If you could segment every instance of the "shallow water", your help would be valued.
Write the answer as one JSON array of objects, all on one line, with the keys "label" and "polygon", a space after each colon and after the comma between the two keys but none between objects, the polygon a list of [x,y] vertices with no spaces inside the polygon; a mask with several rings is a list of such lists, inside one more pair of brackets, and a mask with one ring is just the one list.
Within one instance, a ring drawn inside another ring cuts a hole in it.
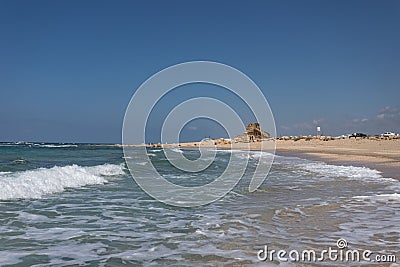
[{"label": "shallow water", "polygon": [[[311,249],[320,250],[336,246],[336,239],[345,238],[352,249],[368,249],[377,253],[397,254],[399,250],[400,236],[400,182],[371,169],[349,166],[338,166],[292,157],[277,156],[267,179],[257,191],[249,193],[247,188],[251,171],[258,163],[258,152],[250,152],[250,168],[235,189],[222,199],[205,206],[194,208],[180,208],[166,205],[151,198],[140,189],[126,170],[122,150],[116,147],[82,145],[48,144],[4,144],[0,145],[0,265],[36,266],[63,265],[115,266],[128,264],[153,265],[206,265],[227,264],[258,265],[257,252],[265,246],[275,249],[295,250]],[[188,174],[178,171],[168,164],[161,149],[149,149],[149,153],[154,164],[167,179],[177,184],[198,185],[210,182],[223,171],[229,156],[247,157],[246,152],[234,151],[219,151],[215,162],[206,171]],[[184,154],[195,159],[197,151],[185,149]],[[276,261],[267,264],[280,264]]]}]

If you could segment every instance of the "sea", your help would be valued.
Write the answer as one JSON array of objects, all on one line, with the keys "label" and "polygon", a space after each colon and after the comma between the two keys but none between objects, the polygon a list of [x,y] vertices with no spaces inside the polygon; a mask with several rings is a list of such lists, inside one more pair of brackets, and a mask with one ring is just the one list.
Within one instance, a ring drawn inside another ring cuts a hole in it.
[{"label": "sea", "polygon": [[[114,145],[82,144],[19,143],[0,143],[0,266],[311,266],[358,266],[362,265],[397,266],[392,262],[378,262],[375,255],[395,255],[399,264],[400,238],[400,181],[375,170],[364,167],[334,165],[318,161],[289,156],[276,155],[271,170],[266,179],[256,191],[249,193],[248,186],[253,169],[260,163],[260,152],[218,150],[214,161],[207,169],[197,173],[184,173],[168,163],[162,148],[148,148],[147,152],[153,164],[167,180],[178,185],[196,186],[209,183],[221,174],[230,157],[246,158],[250,162],[243,177],[232,191],[225,196],[207,205],[189,208],[167,205],[151,197],[139,187],[128,171],[122,148]],[[297,258],[295,251],[314,250],[318,254],[327,249],[370,251],[370,262],[362,260],[347,261],[325,257],[320,261]],[[266,250],[286,251],[286,257],[261,259]],[[199,150],[178,150],[189,159],[198,157]]]}]

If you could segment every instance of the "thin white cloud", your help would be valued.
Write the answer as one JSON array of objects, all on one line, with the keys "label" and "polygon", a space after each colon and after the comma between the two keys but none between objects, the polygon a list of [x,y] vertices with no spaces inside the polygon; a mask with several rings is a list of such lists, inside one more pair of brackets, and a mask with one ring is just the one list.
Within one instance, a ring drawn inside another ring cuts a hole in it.
[{"label": "thin white cloud", "polygon": [[388,131],[400,133],[400,107],[389,106],[385,106],[369,116],[365,114],[357,115],[360,117],[348,117],[344,116],[333,119],[313,119],[309,121],[295,123],[292,125],[280,125],[279,128],[283,132],[288,135],[309,134],[316,134],[316,126],[320,126],[324,133],[330,135],[337,135],[355,132],[361,132],[369,134],[379,134]]},{"label": "thin white cloud", "polygon": [[385,114],[378,114],[377,117],[379,119],[384,119],[385,118]]},{"label": "thin white cloud", "polygon": [[390,106],[386,106],[378,111],[380,112],[378,113],[384,113],[388,111],[389,109],[390,111]]},{"label": "thin white cloud", "polygon": [[352,120],[354,123],[363,123],[369,121],[369,119],[365,118],[359,119],[361,118],[356,118]]},{"label": "thin white cloud", "polygon": [[400,108],[396,107],[387,106],[379,110],[379,114],[377,116],[378,119],[393,118],[399,117],[400,115],[399,109]]}]

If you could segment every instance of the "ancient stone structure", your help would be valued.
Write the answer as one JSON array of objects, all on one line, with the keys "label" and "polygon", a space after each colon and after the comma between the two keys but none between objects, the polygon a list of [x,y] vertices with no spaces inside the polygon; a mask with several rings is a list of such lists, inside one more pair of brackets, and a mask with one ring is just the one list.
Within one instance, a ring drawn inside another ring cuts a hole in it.
[{"label": "ancient stone structure", "polygon": [[263,140],[264,139],[270,138],[270,134],[262,130],[261,129],[259,123],[251,123],[247,125],[245,133],[234,138],[235,142],[258,142]]},{"label": "ancient stone structure", "polygon": [[250,142],[258,140],[262,139],[261,138],[261,132],[260,128],[259,123],[251,123],[247,125],[246,130],[247,137],[248,137]]}]

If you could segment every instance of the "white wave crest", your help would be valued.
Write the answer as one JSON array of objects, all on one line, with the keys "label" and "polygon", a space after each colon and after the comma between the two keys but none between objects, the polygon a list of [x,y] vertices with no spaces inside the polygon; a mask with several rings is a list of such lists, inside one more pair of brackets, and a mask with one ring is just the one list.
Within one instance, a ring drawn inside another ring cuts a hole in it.
[{"label": "white wave crest", "polygon": [[382,177],[381,172],[377,170],[371,169],[365,167],[345,166],[340,166],[332,165],[321,162],[310,162],[312,163],[300,164],[301,169],[311,172],[324,176],[331,177],[340,177],[353,178],[357,179],[360,178],[383,179],[387,179]]},{"label": "white wave crest", "polygon": [[379,201],[385,201],[383,202],[394,201],[400,201],[400,194],[398,193],[393,193],[389,194],[380,194],[368,196],[357,196],[353,197],[354,199],[359,200]]},{"label": "white wave crest", "polygon": [[63,145],[61,144],[35,144],[33,145],[37,147],[48,148],[65,148],[78,147],[78,145],[68,144]]},{"label": "white wave crest", "polygon": [[124,173],[121,165],[105,164],[96,166],[84,167],[77,165],[70,165],[61,167],[57,166],[50,168],[41,168],[19,172],[11,173],[0,173],[0,200],[25,199],[31,199],[40,198],[46,195],[62,192],[68,188],[77,188],[88,185],[104,184],[108,182],[105,176],[110,176],[122,174]]}]

